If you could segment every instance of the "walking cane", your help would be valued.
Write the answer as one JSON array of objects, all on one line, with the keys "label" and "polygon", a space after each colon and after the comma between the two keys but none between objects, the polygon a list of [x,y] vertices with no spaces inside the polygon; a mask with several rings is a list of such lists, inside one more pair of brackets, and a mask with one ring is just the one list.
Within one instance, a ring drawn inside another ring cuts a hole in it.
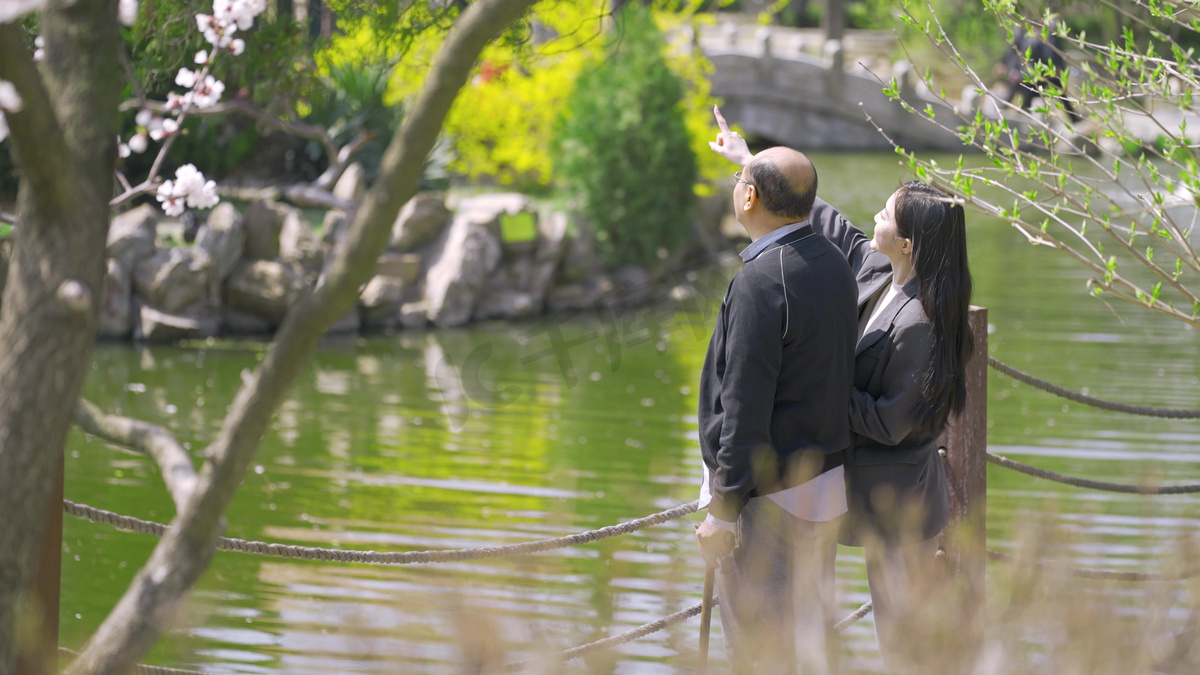
[{"label": "walking cane", "polygon": [[697,675],[706,675],[709,646],[709,640],[713,602],[715,575],[715,565],[706,563],[706,567],[701,612],[698,662],[696,670]]}]

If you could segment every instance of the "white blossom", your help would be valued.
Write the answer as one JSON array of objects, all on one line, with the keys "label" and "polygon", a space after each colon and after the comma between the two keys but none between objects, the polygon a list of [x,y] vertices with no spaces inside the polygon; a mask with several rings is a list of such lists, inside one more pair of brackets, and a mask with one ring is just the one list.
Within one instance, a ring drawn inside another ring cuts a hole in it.
[{"label": "white blossom", "polygon": [[199,50],[196,54],[193,61],[197,64],[205,64],[208,60],[208,54],[206,50]]},{"label": "white blossom", "polygon": [[138,12],[138,0],[119,0],[118,7],[118,18],[120,23],[125,26],[133,26],[136,20]]},{"label": "white blossom", "polygon": [[222,82],[210,75],[205,77],[204,82],[195,88],[193,101],[197,108],[208,108],[218,103],[225,87]]},{"label": "white blossom", "polygon": [[196,83],[196,73],[188,68],[181,68],[177,74],[174,82],[179,86],[187,88],[192,88]]},{"label": "white blossom", "polygon": [[0,111],[17,112],[22,108],[23,102],[14,84],[8,81],[0,79]]},{"label": "white blossom", "polygon": [[173,92],[168,92],[166,107],[169,112],[177,112],[192,105],[193,96],[192,92],[188,92],[181,96]]},{"label": "white blossom", "polygon": [[147,136],[141,132],[131,137],[128,143],[129,148],[132,152],[140,154],[144,152],[148,146]]},{"label": "white blossom", "polygon": [[149,134],[151,139],[155,141],[159,141],[177,131],[179,127],[177,120],[166,118],[155,118],[149,128]]},{"label": "white blossom", "polygon": [[161,202],[165,213],[169,216],[176,217],[180,215],[185,211],[185,204],[183,196],[175,196],[176,189],[173,181],[168,180],[158,187],[156,195],[156,199]]},{"label": "white blossom", "polygon": [[45,55],[44,44],[44,37],[39,35],[35,38],[34,42],[35,50],[32,58],[36,61],[40,61],[44,59]]},{"label": "white blossom", "polygon": [[124,158],[129,157],[131,153],[131,149],[128,144],[122,143],[118,143],[118,151],[119,157]]},{"label": "white blossom", "polygon": [[191,163],[180,167],[176,172],[175,179],[165,181],[158,189],[156,197],[163,205],[164,212],[170,216],[180,216],[186,207],[199,208],[210,208],[219,202],[214,181],[208,180]]},{"label": "white blossom", "polygon": [[234,24],[241,30],[245,31],[253,26],[254,18],[266,10],[266,0],[214,0],[213,5],[214,17],[218,22],[226,24]]},{"label": "white blossom", "polygon": [[240,55],[244,52],[245,48],[245,44],[244,40],[240,39],[235,39],[231,41],[230,48],[232,54],[236,56]]},{"label": "white blossom", "polygon": [[135,118],[135,121],[138,126],[145,127],[149,126],[153,119],[153,114],[151,110],[143,107],[137,114]]},{"label": "white blossom", "polygon": [[25,15],[39,10],[46,4],[47,0],[4,0],[0,2],[0,23],[5,24],[11,23]]}]

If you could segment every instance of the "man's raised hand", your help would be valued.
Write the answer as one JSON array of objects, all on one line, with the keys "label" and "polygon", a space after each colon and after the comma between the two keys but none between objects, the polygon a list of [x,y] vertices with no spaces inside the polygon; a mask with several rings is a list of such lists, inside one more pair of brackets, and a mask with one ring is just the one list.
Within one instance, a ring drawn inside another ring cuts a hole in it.
[{"label": "man's raised hand", "polygon": [[753,156],[745,140],[736,132],[731,131],[725,119],[722,115],[718,107],[714,105],[713,112],[719,128],[719,132],[715,141],[709,143],[710,147],[716,154],[741,167],[749,163]]}]

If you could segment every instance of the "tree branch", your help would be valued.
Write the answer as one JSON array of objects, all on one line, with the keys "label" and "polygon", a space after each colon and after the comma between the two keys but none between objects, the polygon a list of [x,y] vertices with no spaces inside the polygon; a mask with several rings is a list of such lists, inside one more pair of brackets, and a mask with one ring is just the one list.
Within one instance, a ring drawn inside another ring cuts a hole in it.
[{"label": "tree branch", "polygon": [[70,203],[75,169],[71,161],[71,153],[47,89],[26,46],[19,21],[11,24],[0,24],[0,78],[13,82],[24,103],[19,111],[5,113],[10,132],[10,143],[17,163],[39,210],[48,213],[56,213]]},{"label": "tree branch", "polygon": [[446,39],[417,100],[384,155],[377,180],[334,253],[334,260],[315,288],[289,312],[263,362],[235,398],[220,434],[208,449],[197,488],[119,602],[66,672],[70,675],[125,672],[145,653],[209,563],[224,521],[223,514],[285,394],[306,369],[327,326],[356,303],[358,287],[369,279],[389,237],[391,226],[401,206],[415,194],[424,165],[450,107],[465,84],[482,49],[506,26],[516,20],[535,0],[479,0],[468,5]]},{"label": "tree branch", "polygon": [[106,413],[93,403],[81,398],[75,411],[74,422],[81,430],[109,442],[151,457],[157,464],[167,489],[175,503],[177,511],[181,511],[195,489],[198,478],[190,457],[187,452],[171,433],[162,427],[142,421]]},{"label": "tree branch", "polygon": [[[331,165],[338,161],[339,149],[327,130],[322,127],[301,122],[288,121],[263,109],[244,99],[234,99],[204,108],[190,108],[188,112],[189,116],[213,116],[234,113],[255,119],[271,127],[299,137],[312,139],[320,143]],[[147,108],[161,115],[165,115],[170,112],[164,103],[156,101],[127,100],[121,104],[121,110]]]}]

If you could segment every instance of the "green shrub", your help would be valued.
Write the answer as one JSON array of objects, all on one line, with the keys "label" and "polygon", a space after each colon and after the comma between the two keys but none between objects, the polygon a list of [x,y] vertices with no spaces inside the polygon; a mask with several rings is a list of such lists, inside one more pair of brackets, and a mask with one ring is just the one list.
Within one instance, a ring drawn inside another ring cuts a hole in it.
[{"label": "green shrub", "polygon": [[680,245],[689,233],[695,199],[696,161],[684,119],[682,86],[662,56],[664,42],[648,11],[631,4],[620,12],[607,55],[580,74],[555,140],[558,153],[555,171],[592,226],[601,255],[609,266],[627,263],[651,264],[660,259],[660,249],[670,250]]}]

